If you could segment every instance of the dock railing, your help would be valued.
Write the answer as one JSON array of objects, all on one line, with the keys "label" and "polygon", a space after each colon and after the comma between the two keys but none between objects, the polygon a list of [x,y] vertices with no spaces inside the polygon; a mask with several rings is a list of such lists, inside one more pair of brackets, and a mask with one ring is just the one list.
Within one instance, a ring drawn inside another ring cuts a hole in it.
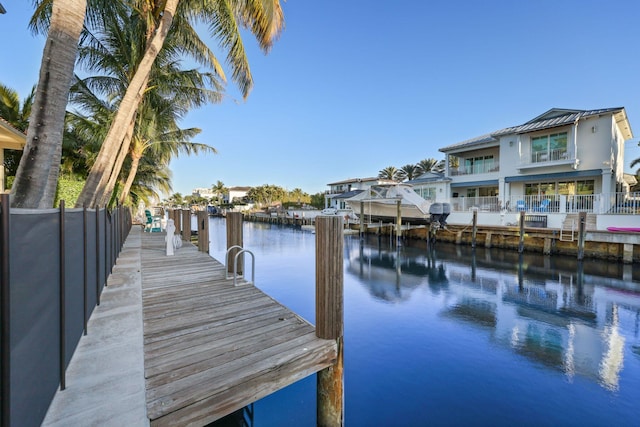
[{"label": "dock railing", "polygon": [[58,209],[10,209],[9,194],[1,194],[0,199],[0,231],[1,279],[0,288],[1,344],[0,389],[1,393],[0,426],[39,426],[43,421],[50,403],[58,389],[66,389],[65,372],[81,336],[87,333],[87,322],[95,306],[100,304],[100,296],[132,225],[129,208],[119,207],[112,210],[102,209],[65,209],[63,200]]}]

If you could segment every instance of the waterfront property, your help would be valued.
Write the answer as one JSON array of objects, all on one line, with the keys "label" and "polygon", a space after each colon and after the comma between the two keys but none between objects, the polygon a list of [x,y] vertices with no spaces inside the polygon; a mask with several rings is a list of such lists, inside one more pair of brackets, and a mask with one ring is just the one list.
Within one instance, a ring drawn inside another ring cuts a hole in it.
[{"label": "waterfront property", "polygon": [[[637,183],[635,177],[624,173],[624,142],[634,137],[625,110],[621,107],[591,110],[573,110],[553,108],[523,124],[502,129],[441,148],[446,157],[446,168],[444,174],[429,172],[408,182],[421,197],[434,202],[450,202],[452,210],[448,223],[470,224],[473,210],[479,211],[478,224],[501,226],[515,224],[520,211],[545,215],[546,227],[560,229],[576,229],[578,212],[589,213],[587,229],[604,230],[611,226],[624,227],[640,227],[640,193],[630,193],[629,188]],[[376,178],[364,179],[352,179],[328,184],[330,188],[325,197],[327,203],[337,207],[343,199],[352,196],[351,192],[365,190],[376,182]]]},{"label": "waterfront property", "polygon": [[[580,212],[595,214],[623,214],[640,212],[640,206],[633,195],[629,196],[629,186],[633,178],[624,175],[624,142],[633,137],[624,107],[592,110],[571,110],[554,108],[520,125],[510,127],[444,147],[439,150],[447,156],[446,176],[450,177],[449,194],[454,212],[464,212],[475,208],[482,212],[509,213],[518,211],[539,212],[548,215],[548,227],[561,228],[567,216]],[[600,225],[597,217],[595,228],[604,229],[610,224],[604,219]],[[500,221],[500,217],[494,214],[494,220]]]}]

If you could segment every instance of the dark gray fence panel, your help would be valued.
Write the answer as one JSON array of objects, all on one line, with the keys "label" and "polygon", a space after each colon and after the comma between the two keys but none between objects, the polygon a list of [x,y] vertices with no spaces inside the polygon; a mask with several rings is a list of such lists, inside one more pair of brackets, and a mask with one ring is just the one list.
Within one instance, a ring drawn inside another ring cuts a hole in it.
[{"label": "dark gray fence panel", "polygon": [[87,245],[86,249],[87,265],[87,305],[88,309],[87,318],[90,316],[97,303],[96,286],[96,276],[97,272],[96,259],[96,247],[95,240],[96,218],[94,210],[88,210],[86,215],[87,223],[86,229],[87,231]]},{"label": "dark gray fence panel", "polygon": [[106,271],[107,267],[107,261],[105,248],[106,236],[105,229],[106,213],[106,209],[99,210],[98,236],[99,234],[99,246],[98,250],[99,258],[98,268],[99,286],[99,291],[101,294],[106,282],[107,275]]},{"label": "dark gray fence panel", "polygon": [[39,426],[59,385],[59,342],[60,338],[59,321],[60,312],[59,301],[59,277],[60,271],[59,214],[57,210],[40,210],[37,214],[25,213],[12,210],[11,218],[12,224],[10,249],[11,255],[10,264],[11,334],[10,340],[11,352],[11,425],[20,426]]},{"label": "dark gray fence panel", "polygon": [[84,325],[84,272],[83,215],[82,210],[66,210],[65,217],[65,272],[66,284],[65,288],[66,332],[66,337],[65,366],[68,366],[74,351],[83,333]]}]

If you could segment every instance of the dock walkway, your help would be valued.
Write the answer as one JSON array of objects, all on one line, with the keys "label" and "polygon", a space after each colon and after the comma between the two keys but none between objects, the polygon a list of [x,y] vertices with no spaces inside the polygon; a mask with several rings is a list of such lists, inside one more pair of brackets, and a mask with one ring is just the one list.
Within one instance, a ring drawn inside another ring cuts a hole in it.
[{"label": "dock walkway", "polygon": [[[244,283],[234,286],[232,278],[227,280],[223,265],[189,243],[177,250],[174,256],[165,256],[164,233],[141,233],[136,230],[131,233],[140,234],[140,277],[142,300],[143,339],[144,361],[144,380],[146,391],[146,413],[151,425],[164,426],[205,425],[301,379],[333,364],[338,354],[335,341],[318,339],[312,325],[252,285]],[[105,414],[97,415],[83,410],[83,425],[93,425],[104,419]],[[67,378],[67,390],[57,393],[53,406],[61,394],[67,393],[81,381]],[[103,401],[118,396],[118,385],[113,383],[112,392],[99,396]],[[59,412],[55,412],[57,424],[65,426],[65,415]],[[85,356],[77,353],[73,356],[72,365]],[[111,404],[108,408],[112,414],[119,410]]]}]

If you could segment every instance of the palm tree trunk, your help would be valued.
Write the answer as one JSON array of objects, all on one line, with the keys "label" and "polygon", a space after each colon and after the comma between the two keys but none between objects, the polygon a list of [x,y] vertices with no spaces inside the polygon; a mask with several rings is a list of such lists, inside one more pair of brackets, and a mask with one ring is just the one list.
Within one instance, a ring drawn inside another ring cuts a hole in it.
[{"label": "palm tree trunk", "polygon": [[[97,201],[98,205],[102,205],[106,206],[111,199],[111,195],[114,189],[120,174],[120,171],[129,151],[128,150],[136,123],[135,114],[131,122],[117,156],[110,174],[103,194],[101,199]],[[124,149],[126,145],[127,150]]]},{"label": "palm tree trunk", "polygon": [[60,166],[65,113],[70,85],[72,80],[79,38],[83,26],[86,9],[86,0],[54,0],[47,39],[43,53],[38,84],[29,125],[24,153],[20,162],[11,194],[13,207],[28,208],[51,208],[54,201]]},{"label": "palm tree trunk", "polygon": [[130,140],[125,141],[125,134],[132,119],[141,101],[151,68],[159,52],[163,45],[172,22],[179,0],[167,0],[161,21],[129,86],[119,106],[118,110],[96,160],[90,172],[86,182],[76,204],[79,207],[84,205],[95,207],[97,203],[103,199],[109,177],[114,173],[118,175],[120,171],[115,169],[115,163],[117,152],[121,149],[128,152]]},{"label": "palm tree trunk", "polygon": [[123,205],[129,193],[137,172],[138,167],[141,156],[132,154],[132,158],[131,167],[126,181],[123,188],[119,201],[121,205]]}]

